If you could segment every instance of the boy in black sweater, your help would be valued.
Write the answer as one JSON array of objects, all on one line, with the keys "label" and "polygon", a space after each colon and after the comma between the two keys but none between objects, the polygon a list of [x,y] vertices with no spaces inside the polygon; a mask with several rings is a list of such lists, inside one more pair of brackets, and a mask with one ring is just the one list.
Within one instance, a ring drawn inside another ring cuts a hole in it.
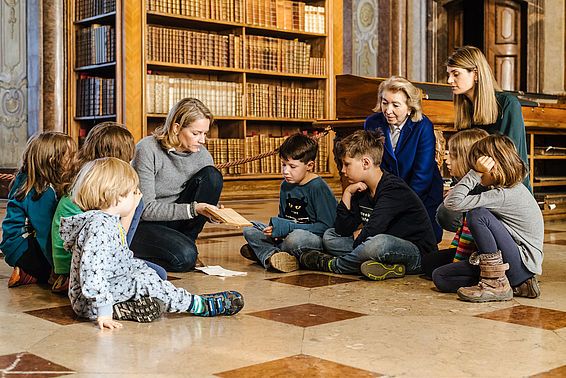
[{"label": "boy in black sweater", "polygon": [[301,265],[308,269],[345,274],[362,274],[374,280],[402,277],[406,274],[413,274],[421,272],[421,255],[437,251],[437,245],[431,223],[423,203],[402,179],[380,169],[383,150],[384,138],[376,133],[360,130],[340,141],[336,147],[335,155],[343,162],[342,173],[348,180],[350,185],[344,190],[342,201],[338,204],[335,228],[327,230],[323,237],[324,249],[333,255],[332,256],[313,250],[301,255],[300,260]]}]

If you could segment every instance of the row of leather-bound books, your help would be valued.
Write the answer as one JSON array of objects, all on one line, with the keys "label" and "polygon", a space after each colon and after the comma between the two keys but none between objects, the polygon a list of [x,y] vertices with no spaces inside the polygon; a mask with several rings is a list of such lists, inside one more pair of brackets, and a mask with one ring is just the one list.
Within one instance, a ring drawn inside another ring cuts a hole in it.
[{"label": "row of leather-bound books", "polygon": [[301,1],[277,0],[159,0],[148,0],[146,4],[146,11],[153,12],[231,22],[274,28],[324,34],[325,30],[325,7],[309,5]]},{"label": "row of leather-bound books", "polygon": [[[212,156],[214,160],[215,164],[219,164],[254,156],[274,150],[281,145],[287,136],[282,136],[260,135],[253,133],[253,135],[242,138],[207,138],[205,146]],[[267,157],[249,162],[243,164],[221,169],[221,173],[229,175],[250,174],[281,174],[281,160],[278,153]],[[328,172],[328,148],[330,141],[330,136],[326,135],[318,140],[318,150],[315,164],[314,171],[320,173]]]},{"label": "row of leather-bound books", "polygon": [[91,65],[101,64],[115,61],[115,30],[113,26],[109,25],[104,25],[94,24],[87,27],[77,29],[75,42],[76,50],[76,54],[75,67],[81,67]]},{"label": "row of leather-bound books", "polygon": [[170,77],[166,75],[147,75],[146,82],[147,113],[154,114],[166,114],[172,106],[182,98],[190,97],[197,98],[207,105],[214,115],[218,116],[237,117],[241,116],[267,118],[324,119],[325,90],[318,89],[284,86],[260,83],[247,83],[247,113],[243,114],[242,101],[244,95],[242,83],[191,79],[184,77]]},{"label": "row of leather-bound books", "polygon": [[111,115],[115,114],[115,78],[106,78],[81,75],[77,81],[76,98],[76,116],[81,117],[98,116]]},{"label": "row of leather-bound books", "polygon": [[116,0],[77,0],[75,4],[75,16],[76,20],[80,20],[105,14],[115,11],[116,4]]},{"label": "row of leather-bound books", "polygon": [[222,34],[192,30],[148,25],[147,34],[147,61],[154,62],[175,63],[180,64],[224,67],[262,71],[269,71],[289,73],[324,75],[325,58],[312,56],[312,44],[294,39],[286,39],[252,35],[242,36],[235,34]]}]

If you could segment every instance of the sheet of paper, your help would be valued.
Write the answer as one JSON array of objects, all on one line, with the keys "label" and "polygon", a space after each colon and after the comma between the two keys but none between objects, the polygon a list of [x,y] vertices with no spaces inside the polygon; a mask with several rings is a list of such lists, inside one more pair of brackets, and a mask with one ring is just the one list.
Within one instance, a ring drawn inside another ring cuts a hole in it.
[{"label": "sheet of paper", "polygon": [[247,272],[232,271],[232,270],[225,269],[218,265],[214,266],[196,267],[195,268],[195,269],[203,272],[209,275],[221,276],[222,277],[242,276],[246,276]]}]

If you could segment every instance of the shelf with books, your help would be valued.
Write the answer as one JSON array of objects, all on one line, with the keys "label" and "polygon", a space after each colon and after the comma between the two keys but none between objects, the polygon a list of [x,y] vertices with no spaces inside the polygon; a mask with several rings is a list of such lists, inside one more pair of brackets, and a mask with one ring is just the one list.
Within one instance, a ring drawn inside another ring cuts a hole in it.
[{"label": "shelf with books", "polygon": [[68,101],[70,110],[68,114],[68,133],[79,141],[85,136],[89,129],[97,123],[110,120],[122,122],[122,109],[121,105],[122,81],[115,78],[121,77],[122,66],[121,57],[121,31],[122,27],[121,4],[114,0],[67,0],[67,24],[73,25],[68,34],[67,46],[69,66],[74,68],[68,71]]}]

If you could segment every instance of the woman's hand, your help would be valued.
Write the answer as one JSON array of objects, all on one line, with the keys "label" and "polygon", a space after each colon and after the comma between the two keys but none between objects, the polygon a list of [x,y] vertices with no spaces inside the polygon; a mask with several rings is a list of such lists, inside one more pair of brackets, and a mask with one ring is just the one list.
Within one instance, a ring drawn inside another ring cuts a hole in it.
[{"label": "woman's hand", "polygon": [[108,314],[110,315],[106,315],[97,317],[97,321],[98,325],[101,330],[106,327],[107,328],[112,329],[117,328],[121,328],[122,324],[118,322],[113,320],[112,315],[113,314]]},{"label": "woman's hand", "polygon": [[212,212],[209,212],[205,209],[218,210],[224,207],[222,205],[219,207],[210,204],[204,203],[196,203],[195,205],[195,209],[197,213],[204,216],[208,218],[213,222],[218,223],[223,223],[223,220],[214,215]]}]

